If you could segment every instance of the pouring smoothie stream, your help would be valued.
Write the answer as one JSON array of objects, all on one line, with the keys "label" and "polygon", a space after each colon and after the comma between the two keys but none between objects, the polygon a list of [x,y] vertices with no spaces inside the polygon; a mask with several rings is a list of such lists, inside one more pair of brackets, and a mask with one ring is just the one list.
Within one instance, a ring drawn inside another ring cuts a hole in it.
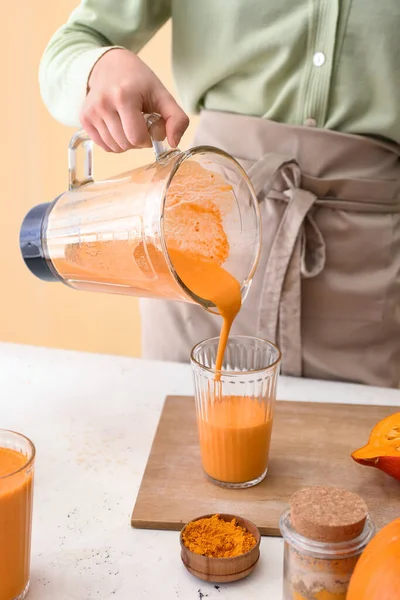
[{"label": "pouring smoothie stream", "polygon": [[[266,402],[258,396],[258,390],[254,389],[254,396],[225,394],[222,367],[226,348],[232,324],[241,307],[241,294],[240,283],[227,271],[221,266],[229,252],[229,243],[222,227],[217,242],[208,232],[214,232],[217,228],[215,222],[219,220],[218,208],[214,208],[201,215],[206,219],[208,227],[203,234],[202,252],[197,252],[194,246],[188,253],[174,249],[175,244],[181,245],[181,239],[172,237],[168,239],[169,252],[174,268],[186,286],[198,296],[211,301],[218,309],[223,321],[215,361],[215,375],[208,383],[203,404],[198,412],[198,426],[203,469],[212,481],[237,486],[250,482],[256,482],[265,475],[268,465],[269,450],[272,427],[272,413],[269,409],[270,399]],[[170,199],[176,207],[174,218],[179,220],[179,214],[182,206],[174,203],[173,188],[170,188]],[[212,260],[204,258],[204,247],[211,251]],[[173,223],[166,229],[174,231]]]},{"label": "pouring smoothie stream", "polygon": [[233,322],[241,307],[241,294],[240,283],[229,273],[217,264],[213,262],[204,260],[200,257],[188,256],[180,252],[174,251],[170,251],[170,255],[175,268],[182,281],[199,297],[205,298],[214,304],[217,308],[223,320],[220,336],[219,348],[215,367],[216,371],[220,371],[222,367],[225,350],[228,338]]}]

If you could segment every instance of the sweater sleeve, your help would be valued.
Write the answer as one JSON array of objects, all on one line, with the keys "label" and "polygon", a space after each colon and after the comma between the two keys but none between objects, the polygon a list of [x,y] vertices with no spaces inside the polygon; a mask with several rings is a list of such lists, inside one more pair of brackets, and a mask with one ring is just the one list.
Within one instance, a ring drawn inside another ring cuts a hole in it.
[{"label": "sweater sleeve", "polygon": [[168,19],[171,14],[171,0],[82,0],[79,6],[73,11],[68,20],[52,37],[41,59],[39,70],[39,81],[42,98],[51,115],[63,124],[71,126],[79,126],[79,116],[87,91],[87,82],[92,69],[101,56],[112,48],[120,47],[138,52]]}]

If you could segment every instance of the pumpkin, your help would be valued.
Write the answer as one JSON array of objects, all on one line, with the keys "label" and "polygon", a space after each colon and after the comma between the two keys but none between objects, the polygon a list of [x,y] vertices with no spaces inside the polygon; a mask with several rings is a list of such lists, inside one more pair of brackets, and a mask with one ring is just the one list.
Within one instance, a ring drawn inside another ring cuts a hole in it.
[{"label": "pumpkin", "polygon": [[383,528],[377,534],[369,543],[358,561],[350,581],[346,600],[395,600],[400,599],[400,518],[393,521]]},{"label": "pumpkin", "polygon": [[353,452],[351,456],[357,462],[363,465],[375,467],[390,475],[400,481],[400,412],[387,417],[378,423],[373,429],[370,435],[367,445]]}]

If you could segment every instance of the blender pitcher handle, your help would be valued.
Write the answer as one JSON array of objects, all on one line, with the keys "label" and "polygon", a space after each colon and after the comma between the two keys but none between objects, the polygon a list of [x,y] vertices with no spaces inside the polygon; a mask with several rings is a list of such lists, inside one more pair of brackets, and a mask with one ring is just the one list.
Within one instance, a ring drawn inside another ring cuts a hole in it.
[{"label": "blender pitcher handle", "polygon": [[[70,191],[78,188],[87,183],[90,183],[94,181],[93,176],[93,142],[84,130],[80,130],[74,134],[69,143],[68,152],[69,178],[69,189]],[[82,145],[85,151],[84,160],[84,172],[83,179],[78,179],[76,171],[76,166],[77,162],[76,157],[78,148]]]},{"label": "blender pitcher handle", "polygon": [[[69,189],[70,191],[78,188],[85,184],[93,182],[93,143],[88,134],[83,130],[79,130],[74,134],[69,143],[68,152],[69,176]],[[150,114],[144,114],[144,116],[148,129],[157,161],[161,160],[165,155],[173,150],[164,142],[166,136],[165,127],[165,123],[161,115],[155,113]],[[83,179],[77,178],[77,150],[82,145],[85,151],[84,164],[84,174]]]},{"label": "blender pitcher handle", "polygon": [[159,161],[168,153],[173,150],[164,142],[166,137],[165,122],[161,115],[154,113],[151,114],[144,114],[144,116],[151,140],[156,158],[157,161]]}]

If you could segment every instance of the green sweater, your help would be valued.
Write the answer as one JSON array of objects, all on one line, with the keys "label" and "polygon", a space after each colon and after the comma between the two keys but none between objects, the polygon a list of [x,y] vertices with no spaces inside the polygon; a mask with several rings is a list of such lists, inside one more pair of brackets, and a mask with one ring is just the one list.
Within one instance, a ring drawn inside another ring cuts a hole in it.
[{"label": "green sweater", "polygon": [[137,52],[171,16],[173,24],[173,67],[182,105],[190,114],[204,108],[253,115],[290,124],[305,124],[351,133],[378,136],[400,142],[400,0],[83,0],[65,25],[56,32],[45,51],[40,67],[40,83],[42,96],[48,108],[55,118],[66,124],[78,126],[80,109],[85,97],[88,77],[94,64],[109,47],[122,46]]}]

